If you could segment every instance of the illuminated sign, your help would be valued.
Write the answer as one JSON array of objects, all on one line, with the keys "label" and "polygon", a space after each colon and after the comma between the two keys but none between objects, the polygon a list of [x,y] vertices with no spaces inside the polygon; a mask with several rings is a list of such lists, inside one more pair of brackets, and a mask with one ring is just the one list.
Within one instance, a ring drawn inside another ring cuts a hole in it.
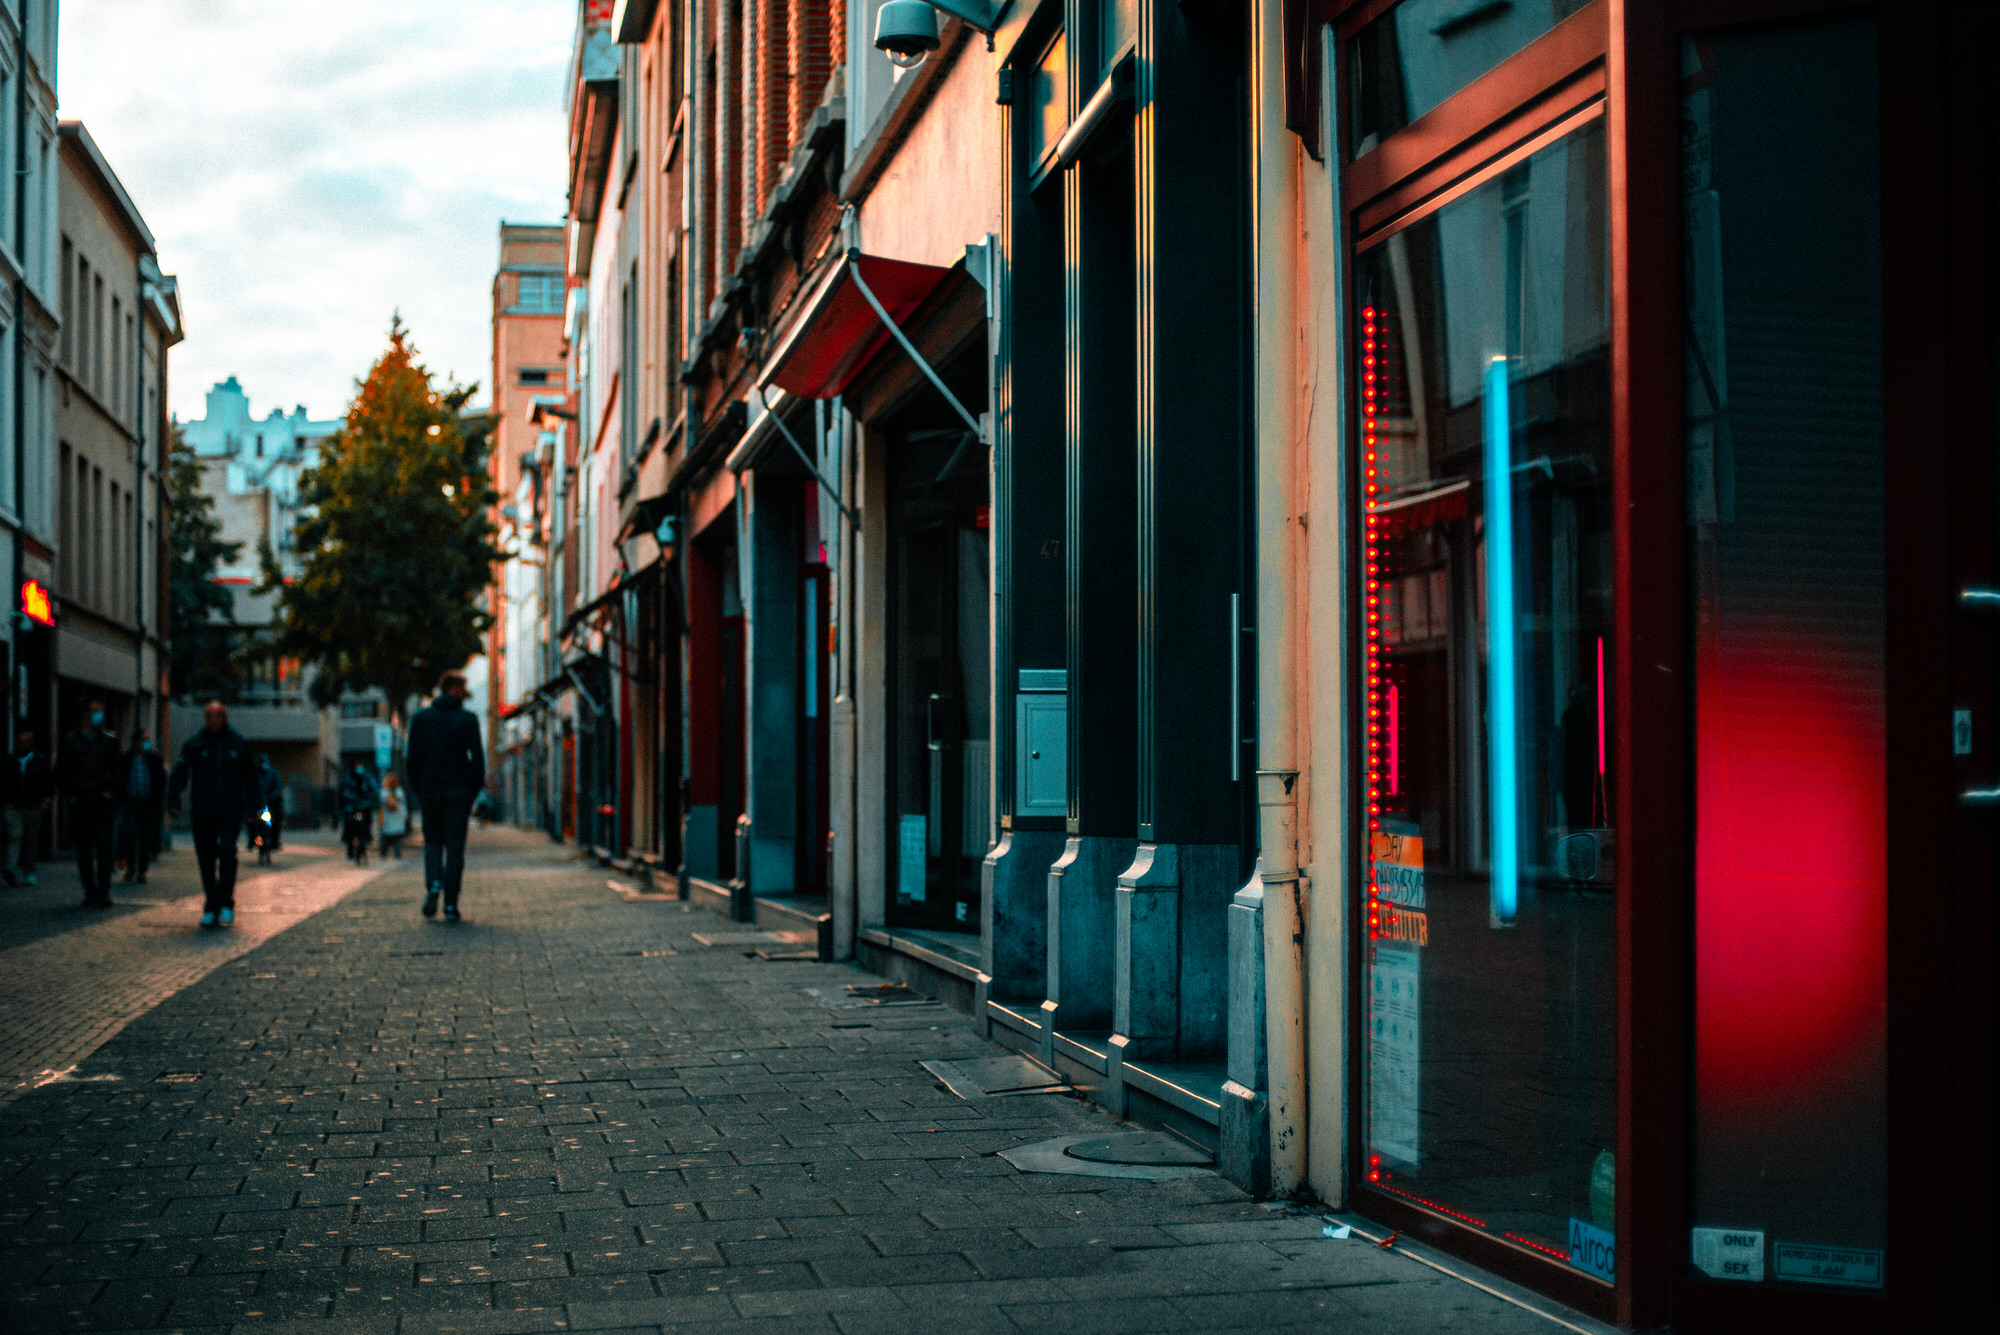
[{"label": "illuminated sign", "polygon": [[31,579],[22,583],[21,592],[20,612],[31,620],[45,626],[54,626],[55,622],[52,596],[46,586],[38,580]]}]

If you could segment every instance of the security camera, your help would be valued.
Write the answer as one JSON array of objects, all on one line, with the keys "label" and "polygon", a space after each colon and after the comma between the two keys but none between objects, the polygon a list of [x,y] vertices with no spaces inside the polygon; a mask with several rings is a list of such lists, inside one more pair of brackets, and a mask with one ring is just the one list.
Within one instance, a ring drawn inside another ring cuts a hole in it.
[{"label": "security camera", "polygon": [[925,0],[889,0],[878,9],[874,45],[886,53],[893,64],[903,68],[912,68],[922,63],[930,52],[937,49],[940,43],[936,10]]}]

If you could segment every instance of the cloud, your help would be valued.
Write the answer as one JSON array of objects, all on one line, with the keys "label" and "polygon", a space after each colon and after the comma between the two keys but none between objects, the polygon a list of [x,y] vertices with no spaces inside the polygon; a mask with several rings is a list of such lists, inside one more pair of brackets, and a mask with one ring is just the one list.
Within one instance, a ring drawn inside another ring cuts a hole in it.
[{"label": "cloud", "polygon": [[483,383],[490,378],[490,296],[500,220],[557,221],[563,213],[566,153],[562,97],[576,12],[573,0],[68,0],[62,5],[58,77],[61,116],[84,121],[156,235],[162,267],[179,276],[188,337],[172,354],[170,402],[183,419],[202,416],[204,391],[224,376],[238,374],[258,413],[303,402],[316,419],[338,415],[382,345],[392,312],[400,310],[432,371]]}]

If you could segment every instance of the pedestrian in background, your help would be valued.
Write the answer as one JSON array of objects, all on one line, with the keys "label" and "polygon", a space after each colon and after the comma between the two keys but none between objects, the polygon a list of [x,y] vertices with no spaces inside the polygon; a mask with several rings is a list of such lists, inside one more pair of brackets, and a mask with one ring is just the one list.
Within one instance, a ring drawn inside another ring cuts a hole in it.
[{"label": "pedestrian in background", "polygon": [[33,731],[24,728],[17,732],[15,751],[0,770],[0,803],[4,803],[5,865],[0,870],[8,886],[37,884],[35,869],[43,816],[51,807],[53,795],[52,771],[47,757],[36,750]]},{"label": "pedestrian in background", "polygon": [[102,702],[94,699],[86,702],[86,724],[65,736],[58,756],[57,773],[58,787],[70,799],[71,835],[75,845],[85,908],[111,908],[116,802],[119,788],[122,751],[115,737],[105,728],[106,716]]},{"label": "pedestrian in background", "polygon": [[379,803],[379,790],[365,766],[356,763],[344,781],[342,789],[343,837],[350,860],[365,865],[369,845],[372,839],[372,817]]},{"label": "pedestrian in background", "polygon": [[228,725],[228,709],[217,700],[204,706],[204,727],[184,744],[169,783],[169,814],[178,817],[183,794],[192,791],[191,821],[197,859],[204,892],[204,908],[200,921],[202,928],[233,926],[234,914],[233,894],[237,870],[237,844],[245,814],[258,797],[256,770],[245,739]]},{"label": "pedestrian in background", "polygon": [[392,772],[384,777],[381,798],[380,837],[380,855],[386,858],[392,855],[400,861],[402,843],[408,830],[408,803],[397,775]]},{"label": "pedestrian in background", "polygon": [[267,753],[259,753],[257,757],[259,792],[263,816],[268,826],[269,849],[274,852],[282,848],[282,834],[285,818],[283,777],[272,764]]},{"label": "pedestrian in background", "polygon": [[166,788],[166,771],[146,728],[136,730],[131,749],[121,758],[118,812],[119,846],[124,855],[126,883],[146,883],[149,864],[157,854],[159,829]]},{"label": "pedestrian in background", "polygon": [[461,921],[458,906],[462,884],[467,828],[473,803],[485,784],[485,757],[477,720],[464,706],[468,683],[460,672],[445,672],[431,705],[417,714],[410,725],[405,766],[409,784],[422,808],[426,890],[421,911],[426,918],[434,916],[442,897],[446,923]]}]

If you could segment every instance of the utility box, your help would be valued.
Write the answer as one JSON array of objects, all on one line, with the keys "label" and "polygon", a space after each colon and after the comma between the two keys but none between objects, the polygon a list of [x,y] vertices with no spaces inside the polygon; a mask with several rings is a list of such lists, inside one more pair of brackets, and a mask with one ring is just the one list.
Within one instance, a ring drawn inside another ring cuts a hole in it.
[{"label": "utility box", "polygon": [[1014,815],[1022,817],[1061,816],[1067,815],[1067,720],[1066,671],[1059,669],[1022,669],[1016,699],[1016,787]]}]

